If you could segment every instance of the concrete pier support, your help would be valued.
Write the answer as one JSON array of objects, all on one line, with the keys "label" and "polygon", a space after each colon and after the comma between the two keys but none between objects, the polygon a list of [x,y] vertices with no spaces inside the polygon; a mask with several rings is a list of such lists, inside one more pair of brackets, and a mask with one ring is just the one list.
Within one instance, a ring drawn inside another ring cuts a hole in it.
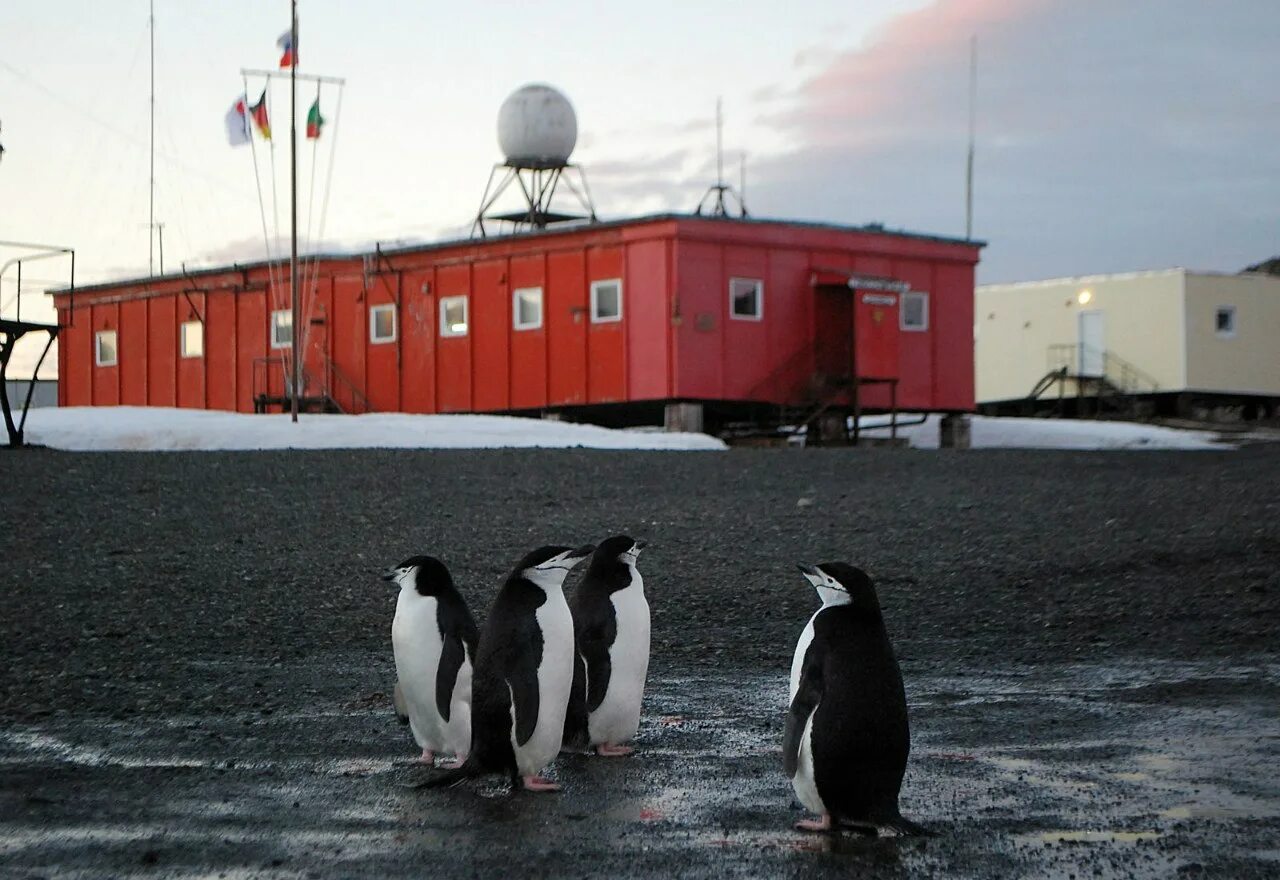
[{"label": "concrete pier support", "polygon": [[704,429],[704,418],[703,405],[698,403],[680,402],[674,402],[665,404],[664,415],[664,430],[668,432],[678,432],[701,433]]},{"label": "concrete pier support", "polygon": [[953,413],[943,417],[940,423],[939,448],[969,449],[971,445],[971,419],[967,414]]}]

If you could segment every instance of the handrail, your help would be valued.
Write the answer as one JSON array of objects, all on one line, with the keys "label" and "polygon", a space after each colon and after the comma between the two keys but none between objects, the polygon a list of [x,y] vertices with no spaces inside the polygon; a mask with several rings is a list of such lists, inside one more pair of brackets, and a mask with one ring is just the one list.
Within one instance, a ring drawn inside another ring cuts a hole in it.
[{"label": "handrail", "polygon": [[337,365],[323,350],[321,356],[324,362],[330,381],[326,383],[326,394],[332,398],[332,380],[336,379],[348,392],[351,398],[352,406],[348,412],[355,412],[358,405],[358,413],[369,413],[374,411],[372,404],[367,397],[357,386]]},{"label": "handrail", "polygon": [[1129,361],[1109,350],[1100,350],[1081,343],[1050,344],[1047,350],[1048,367],[1049,371],[1067,370],[1069,374],[1075,374],[1087,354],[1101,361],[1101,377],[1108,380],[1124,393],[1154,393],[1160,389],[1158,381]]}]

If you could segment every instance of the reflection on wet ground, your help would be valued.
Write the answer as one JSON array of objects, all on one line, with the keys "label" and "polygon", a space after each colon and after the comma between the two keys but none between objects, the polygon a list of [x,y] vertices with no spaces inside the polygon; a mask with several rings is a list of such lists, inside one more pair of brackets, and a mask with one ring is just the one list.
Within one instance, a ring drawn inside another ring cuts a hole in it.
[{"label": "reflection on wet ground", "polygon": [[903,812],[942,835],[929,841],[801,834],[790,827],[801,815],[779,766],[785,676],[713,675],[657,677],[652,681],[637,756],[618,760],[564,754],[553,771],[566,790],[560,795],[510,794],[498,778],[442,792],[410,788],[427,770],[414,764],[410,741],[376,691],[339,692],[350,657],[328,669],[333,695],[304,710],[271,715],[177,716],[123,723],[55,715],[45,723],[0,730],[0,863],[17,877],[86,870],[118,874],[157,871],[168,876],[342,874],[418,874],[430,863],[438,875],[509,874],[740,876],[790,874],[846,876],[853,864],[866,876],[1162,877],[1179,872],[1217,876],[1273,876],[1280,858],[1280,719],[1280,667],[1268,660],[1231,666],[1157,662],[984,670],[979,674],[932,675],[904,667],[912,704],[914,751],[903,793]]}]

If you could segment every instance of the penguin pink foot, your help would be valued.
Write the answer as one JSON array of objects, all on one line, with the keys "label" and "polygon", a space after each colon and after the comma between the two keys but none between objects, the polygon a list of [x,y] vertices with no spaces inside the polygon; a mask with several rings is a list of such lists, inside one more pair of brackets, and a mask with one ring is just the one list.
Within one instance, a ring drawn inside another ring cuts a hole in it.
[{"label": "penguin pink foot", "polygon": [[635,751],[633,747],[621,745],[600,744],[596,748],[597,755],[604,757],[618,757],[631,755]]},{"label": "penguin pink foot", "polygon": [[824,832],[832,830],[832,823],[830,814],[824,814],[820,820],[808,819],[802,820],[796,823],[794,827],[798,830],[816,832]]},{"label": "penguin pink foot", "polygon": [[523,788],[528,791],[535,792],[551,792],[560,791],[561,787],[556,783],[544,777],[535,775],[533,776],[524,776],[522,779]]},{"label": "penguin pink foot", "polygon": [[419,759],[420,763],[430,765],[434,763],[435,754],[433,750],[424,748]]}]

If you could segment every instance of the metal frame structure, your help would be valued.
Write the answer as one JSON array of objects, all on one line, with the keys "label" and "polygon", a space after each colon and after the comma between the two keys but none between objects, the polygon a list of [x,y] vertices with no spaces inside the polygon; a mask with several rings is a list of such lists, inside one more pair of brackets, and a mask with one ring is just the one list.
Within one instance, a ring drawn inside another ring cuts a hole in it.
[{"label": "metal frame structure", "polygon": [[[75,253],[73,248],[18,242],[0,241],[0,247],[24,249],[35,253],[11,258],[0,266],[0,280],[12,265],[17,267],[17,290],[12,300],[15,304],[15,315],[11,320],[0,315],[0,410],[2,410],[10,447],[23,447],[25,423],[39,371],[58,335],[59,325],[21,321],[22,267],[24,262],[70,256],[70,284],[67,290],[74,297],[75,283]],[[7,389],[7,372],[10,360],[19,340],[29,332],[47,332],[49,337],[33,371],[23,403],[19,420],[15,423]]]},{"label": "metal frame structure", "polygon": [[[508,162],[495,164],[492,169],[472,228],[471,237],[487,237],[486,220],[510,223],[512,232],[545,228],[551,224],[577,221],[598,222],[584,170],[574,163],[538,165]],[[496,214],[488,213],[500,197],[514,184],[518,184],[526,207],[522,210]],[[586,211],[586,216],[552,211],[552,202],[561,183],[575,196],[581,209]],[[506,169],[496,188],[493,181],[501,169]],[[579,181],[576,186],[571,175],[565,172],[576,172]]]}]

